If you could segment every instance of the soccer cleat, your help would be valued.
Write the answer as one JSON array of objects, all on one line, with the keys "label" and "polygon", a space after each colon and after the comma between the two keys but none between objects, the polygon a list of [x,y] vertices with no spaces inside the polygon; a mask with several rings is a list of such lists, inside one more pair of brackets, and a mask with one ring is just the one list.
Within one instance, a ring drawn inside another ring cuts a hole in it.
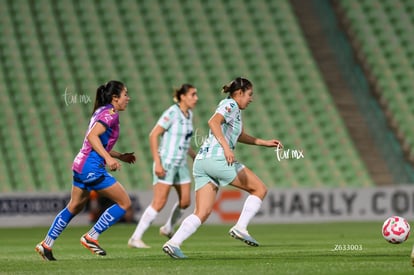
[{"label": "soccer cleat", "polygon": [[35,250],[44,260],[49,261],[56,261],[56,260],[53,256],[51,248],[47,247],[47,246],[42,240],[42,242],[36,245]]},{"label": "soccer cleat", "polygon": [[130,238],[128,242],[128,247],[133,248],[149,248],[151,247],[147,245],[140,239],[134,239]]},{"label": "soccer cleat", "polygon": [[80,239],[81,244],[86,248],[92,252],[92,253],[97,255],[104,256],[106,255],[106,251],[102,248],[99,245],[98,241],[96,240],[91,239],[87,234],[84,234]]},{"label": "soccer cleat", "polygon": [[242,241],[247,244],[247,245],[256,247],[259,246],[259,243],[253,238],[249,235],[247,230],[242,231],[242,230],[237,229],[234,227],[232,228],[231,228],[229,232],[230,236],[234,238]]},{"label": "soccer cleat", "polygon": [[168,231],[165,226],[161,226],[159,231],[160,235],[167,237],[169,239],[171,239],[174,234],[174,232],[172,231]]},{"label": "soccer cleat", "polygon": [[177,246],[172,245],[168,243],[165,243],[162,249],[163,251],[171,257],[177,259],[182,259],[187,258],[187,256],[183,254],[183,253],[179,247]]}]

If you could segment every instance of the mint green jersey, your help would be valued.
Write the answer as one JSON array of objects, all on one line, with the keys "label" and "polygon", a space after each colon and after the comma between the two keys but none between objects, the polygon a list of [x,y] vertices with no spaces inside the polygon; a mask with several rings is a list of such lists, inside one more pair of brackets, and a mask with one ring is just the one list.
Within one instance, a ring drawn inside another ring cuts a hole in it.
[{"label": "mint green jersey", "polygon": [[159,125],[166,130],[165,131],[161,138],[159,149],[159,154],[163,164],[170,164],[177,166],[186,164],[188,151],[190,147],[191,138],[193,133],[193,126],[192,121],[193,115],[191,110],[188,111],[189,115],[188,117],[185,116],[177,104],[171,106],[162,114],[157,123]]},{"label": "mint green jersey", "polygon": [[[241,111],[238,106],[237,102],[231,98],[227,98],[220,101],[215,113],[221,114],[224,118],[225,122],[221,126],[222,131],[225,138],[231,149],[235,149],[238,139],[242,131],[242,122]],[[222,146],[218,142],[216,138],[210,130],[208,138],[207,138],[198,152],[197,159],[224,157],[224,152]]]}]

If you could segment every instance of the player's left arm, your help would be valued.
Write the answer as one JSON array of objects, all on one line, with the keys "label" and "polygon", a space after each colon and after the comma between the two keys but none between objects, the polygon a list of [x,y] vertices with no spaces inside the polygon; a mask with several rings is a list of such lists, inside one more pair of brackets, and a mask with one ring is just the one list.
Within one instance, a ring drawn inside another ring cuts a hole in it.
[{"label": "player's left arm", "polygon": [[267,140],[262,139],[251,136],[244,132],[244,129],[242,129],[242,131],[237,141],[245,144],[261,146],[270,147],[278,147],[282,148],[283,147],[282,143],[278,140],[275,139]]},{"label": "player's left arm", "polygon": [[134,152],[128,153],[122,153],[112,150],[108,153],[114,158],[116,158],[124,162],[132,164],[135,163],[136,159]]}]

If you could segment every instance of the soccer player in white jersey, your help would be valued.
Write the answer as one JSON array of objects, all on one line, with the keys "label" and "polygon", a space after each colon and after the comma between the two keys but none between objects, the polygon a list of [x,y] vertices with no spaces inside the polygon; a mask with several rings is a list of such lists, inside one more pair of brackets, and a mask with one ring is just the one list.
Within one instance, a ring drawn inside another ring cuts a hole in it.
[{"label": "soccer player in white jersey", "polygon": [[[159,213],[165,207],[171,187],[174,187],[178,195],[178,202],[175,203],[166,222],[160,229],[160,234],[169,238],[172,236],[175,225],[181,217],[184,210],[190,205],[191,195],[191,179],[187,163],[187,154],[194,160],[195,154],[190,145],[193,129],[192,121],[193,117],[192,110],[195,106],[198,100],[197,91],[193,85],[187,84],[183,84],[180,88],[174,91],[174,100],[176,104],[172,105],[163,113],[150,133],[150,147],[154,162],[153,167],[153,199],[151,203],[145,210],[134,232],[128,241],[128,246],[132,248],[150,248],[142,240],[143,235]],[[159,137],[162,138],[159,144]]]},{"label": "soccer player in white jersey", "polygon": [[220,102],[215,112],[208,122],[210,129],[209,135],[198,152],[193,167],[193,171],[196,192],[194,213],[184,219],[176,233],[163,245],[163,251],[173,258],[186,258],[180,247],[184,241],[192,235],[208,218],[212,210],[219,187],[229,185],[236,187],[249,193],[244,205],[240,216],[235,226],[230,229],[229,233],[233,238],[238,239],[251,246],[259,246],[258,242],[249,235],[247,228],[250,221],[260,209],[263,200],[267,192],[266,186],[253,172],[235,159],[234,150],[237,142],[253,145],[272,147],[282,147],[281,142],[275,139],[267,140],[253,137],[244,132],[242,122],[241,110],[245,109],[252,102],[253,86],[251,82],[244,78],[239,77],[223,87],[223,92],[230,95]]}]

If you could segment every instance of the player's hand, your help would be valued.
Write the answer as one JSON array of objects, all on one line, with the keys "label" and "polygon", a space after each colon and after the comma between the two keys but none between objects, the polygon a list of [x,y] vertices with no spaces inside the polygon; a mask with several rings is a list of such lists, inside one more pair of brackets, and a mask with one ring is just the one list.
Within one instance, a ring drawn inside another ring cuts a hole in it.
[{"label": "player's hand", "polygon": [[158,164],[156,163],[154,168],[154,172],[158,178],[164,178],[166,176],[166,172],[162,165],[163,164]]},{"label": "player's hand", "polygon": [[119,160],[120,160],[127,163],[131,164],[135,163],[136,159],[135,154],[134,156],[134,152],[130,153],[124,153],[120,155]]},{"label": "player's hand", "polygon": [[110,171],[115,171],[120,170],[121,166],[121,164],[115,159],[111,157],[105,160],[108,167]]},{"label": "player's hand", "polygon": [[270,147],[274,147],[283,148],[283,144],[278,140],[274,139],[270,140],[265,140],[263,144],[263,146]]},{"label": "player's hand", "polygon": [[224,150],[224,155],[227,162],[230,167],[235,161],[236,161],[234,153],[231,149],[226,149],[228,150]]}]

